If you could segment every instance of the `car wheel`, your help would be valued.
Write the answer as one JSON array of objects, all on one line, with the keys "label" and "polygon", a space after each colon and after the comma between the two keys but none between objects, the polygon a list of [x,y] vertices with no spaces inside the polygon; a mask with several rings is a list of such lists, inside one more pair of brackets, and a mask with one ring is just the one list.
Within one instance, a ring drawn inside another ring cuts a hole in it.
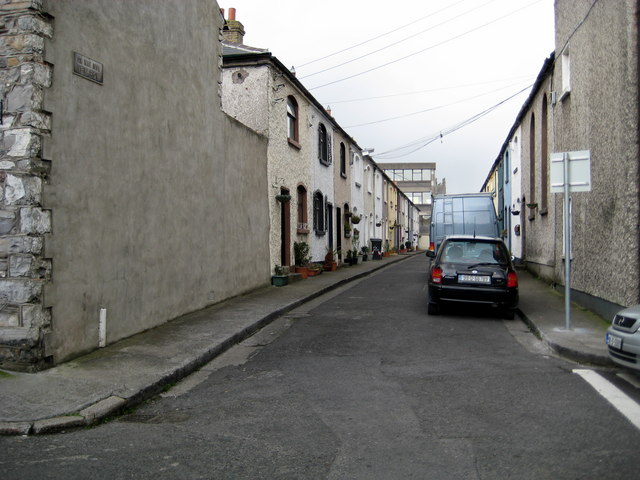
[{"label": "car wheel", "polygon": [[429,302],[428,305],[428,314],[431,315],[438,315],[440,312],[440,307],[438,304]]},{"label": "car wheel", "polygon": [[513,320],[515,317],[515,310],[511,309],[508,309],[504,311],[503,315],[504,319],[509,320]]}]

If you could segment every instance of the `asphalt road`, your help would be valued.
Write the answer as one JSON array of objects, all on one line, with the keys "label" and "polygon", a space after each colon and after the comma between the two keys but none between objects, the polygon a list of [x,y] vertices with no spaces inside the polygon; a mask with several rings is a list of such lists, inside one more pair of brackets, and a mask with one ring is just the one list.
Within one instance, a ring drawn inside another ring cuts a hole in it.
[{"label": "asphalt road", "polygon": [[[477,309],[451,311],[439,316],[426,315],[426,258],[414,257],[307,304],[281,319],[141,408],[97,427],[48,436],[0,437],[0,478],[5,479],[313,479],[581,479],[636,478],[640,471],[640,431],[573,370],[587,368],[551,356],[518,320],[505,321]],[[615,371],[600,371],[601,376],[615,380],[638,402],[640,388],[620,379]]]}]

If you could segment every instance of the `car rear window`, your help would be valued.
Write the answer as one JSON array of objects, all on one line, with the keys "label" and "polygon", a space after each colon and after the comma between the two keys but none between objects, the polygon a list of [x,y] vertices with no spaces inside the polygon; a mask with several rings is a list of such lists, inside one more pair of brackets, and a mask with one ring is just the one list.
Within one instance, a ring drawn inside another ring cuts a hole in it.
[{"label": "car rear window", "polygon": [[470,264],[476,264],[480,263],[491,264],[507,264],[509,256],[508,252],[503,244],[498,242],[493,242],[470,240],[453,240],[447,242],[443,254],[442,261],[447,262]]}]

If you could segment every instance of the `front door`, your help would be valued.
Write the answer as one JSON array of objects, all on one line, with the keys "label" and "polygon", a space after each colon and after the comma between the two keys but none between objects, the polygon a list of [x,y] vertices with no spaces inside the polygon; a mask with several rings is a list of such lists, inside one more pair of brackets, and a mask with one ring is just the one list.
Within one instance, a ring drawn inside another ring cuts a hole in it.
[{"label": "front door", "polygon": [[341,209],[336,207],[336,248],[338,252],[338,259],[341,260],[342,258],[341,250],[342,248],[342,240],[341,242],[342,234],[342,223],[341,225],[342,220]]},{"label": "front door", "polygon": [[334,249],[333,230],[334,232],[333,223],[333,205],[327,202],[327,214],[328,236],[328,247],[332,250]]},{"label": "front door", "polygon": [[[284,200],[280,202],[281,208],[281,256],[280,261],[282,266],[287,266],[291,265],[291,241],[290,218],[291,215],[290,210],[291,200]],[[290,195],[289,190],[282,188],[281,191],[281,195]]]}]

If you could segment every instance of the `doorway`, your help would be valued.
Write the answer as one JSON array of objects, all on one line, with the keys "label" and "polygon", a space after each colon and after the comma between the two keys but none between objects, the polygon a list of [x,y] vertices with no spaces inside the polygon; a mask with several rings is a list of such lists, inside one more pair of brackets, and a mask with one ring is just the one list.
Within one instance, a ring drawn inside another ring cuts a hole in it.
[{"label": "doorway", "polygon": [[342,229],[341,221],[342,221],[341,209],[336,207],[336,247],[338,254],[338,259],[341,260],[342,258]]},{"label": "doorway", "polygon": [[280,262],[282,266],[289,266],[291,263],[291,234],[290,223],[291,219],[290,206],[291,205],[290,198],[290,193],[288,189],[282,188],[280,194],[283,196],[280,202],[281,214],[281,243]]}]

